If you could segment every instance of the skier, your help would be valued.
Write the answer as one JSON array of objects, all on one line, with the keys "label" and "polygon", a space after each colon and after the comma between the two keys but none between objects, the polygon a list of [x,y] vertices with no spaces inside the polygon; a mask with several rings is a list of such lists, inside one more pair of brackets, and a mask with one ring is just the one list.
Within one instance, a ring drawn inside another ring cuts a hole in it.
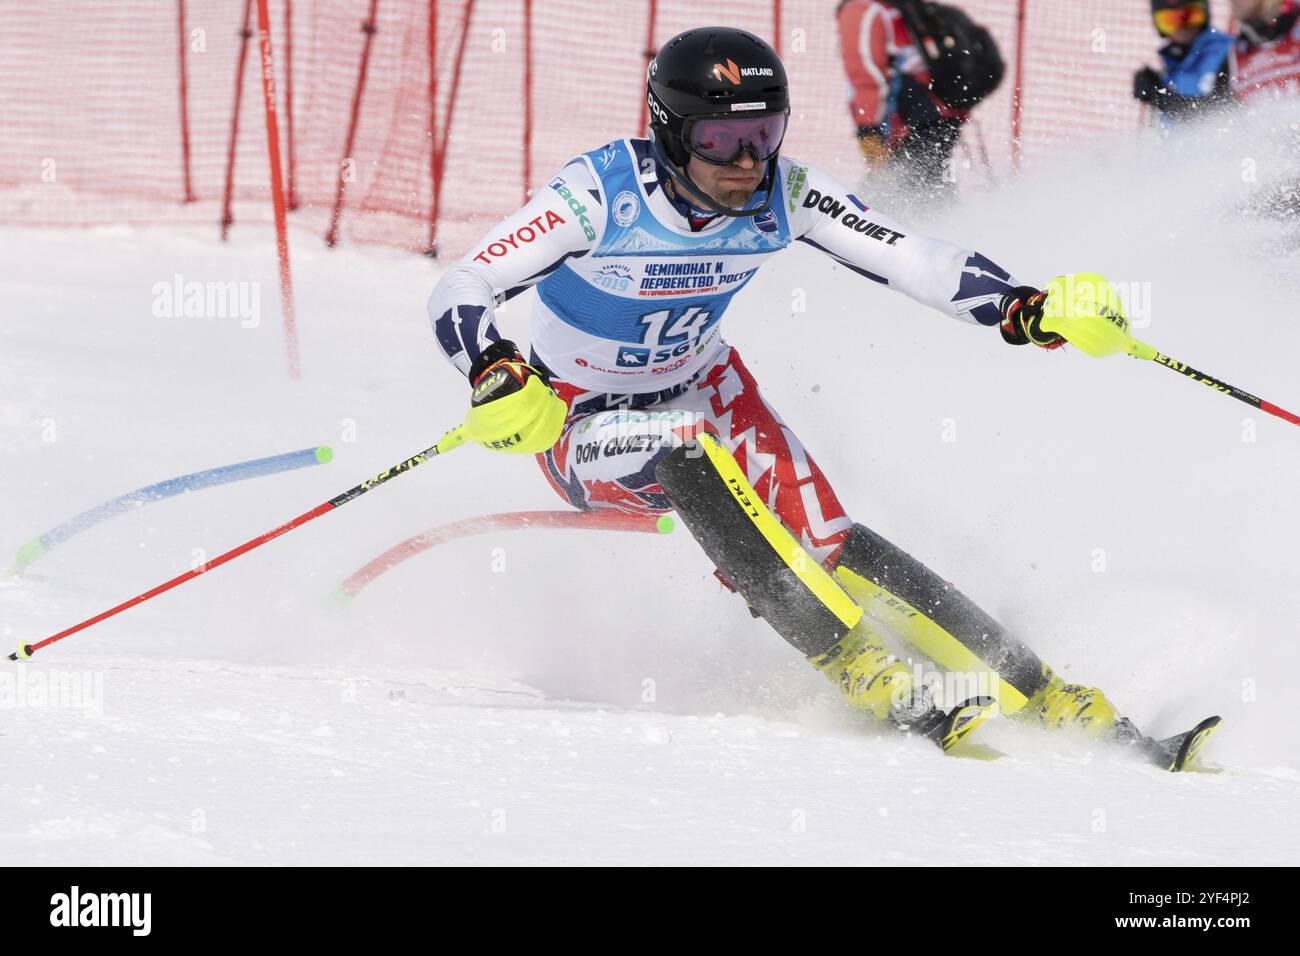
[{"label": "skier", "polygon": [[[577,508],[660,514],[710,496],[665,467],[691,441],[713,435],[763,505],[816,562],[895,611],[907,607],[906,636],[946,662],[986,668],[996,676],[1002,712],[1053,727],[1073,727],[1095,737],[1131,742],[1141,737],[1099,690],[1067,682],[936,574],[849,517],[824,472],[760,392],[757,379],[721,333],[721,320],[731,300],[767,258],[798,239],[871,282],[887,286],[966,323],[997,329],[1007,344],[1054,350],[1064,340],[1041,329],[1045,293],[1018,281],[987,256],[916,232],[873,209],[826,173],[779,154],[790,111],[785,68],[768,43],[739,29],[717,27],[687,31],[668,41],[648,67],[649,139],[618,139],[571,160],[524,207],[495,226],[440,279],[427,305],[438,347],[472,386],[466,429],[484,447],[535,455],[556,493]],[[765,617],[861,710],[947,744],[957,715],[938,711],[927,686],[889,653],[865,619],[847,632],[812,632],[785,621],[786,602]],[[535,285],[529,358],[502,336],[493,317],[496,306]],[[746,564],[756,554],[741,547],[718,576],[757,605]],[[813,356],[834,346],[805,346]]]},{"label": "skier", "polygon": [[1233,13],[1240,22],[1239,33],[1232,51],[1231,64],[1233,89],[1239,102],[1250,104],[1287,95],[1300,95],[1300,2],[1296,0],[1232,0]]},{"label": "skier", "polygon": [[840,50],[850,90],[849,109],[855,124],[858,144],[870,172],[877,173],[892,167],[918,198],[943,194],[951,183],[950,157],[974,106],[995,89],[1002,77],[1003,65],[991,35],[956,8],[907,0],[842,0],[836,11]]},{"label": "skier", "polygon": [[1151,0],[1153,26],[1167,42],[1159,51],[1164,68],[1163,74],[1148,66],[1137,71],[1134,80],[1134,96],[1158,110],[1166,127],[1197,114],[1205,108],[1231,102],[1233,97],[1228,60],[1233,38],[1211,27],[1208,0]]},{"label": "skier", "polygon": [[[1283,97],[1300,97],[1300,0],[1232,0],[1233,12],[1240,22],[1239,32],[1231,51],[1232,85],[1238,102],[1248,107]],[[1249,215],[1295,223],[1300,221],[1300,181],[1292,174],[1283,180],[1264,187],[1244,206]],[[1294,233],[1282,241],[1294,248],[1296,237]],[[1294,156],[1295,137],[1293,125],[1290,134]]]}]

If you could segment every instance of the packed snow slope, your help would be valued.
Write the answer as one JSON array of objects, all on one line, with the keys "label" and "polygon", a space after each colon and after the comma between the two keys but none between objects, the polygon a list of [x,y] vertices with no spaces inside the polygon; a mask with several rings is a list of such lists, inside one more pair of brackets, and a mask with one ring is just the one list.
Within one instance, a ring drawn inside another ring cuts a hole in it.
[{"label": "packed snow slope", "polygon": [[[718,586],[688,533],[650,536],[555,530],[496,533],[440,547],[394,568],[341,610],[326,600],[342,578],[405,536],[480,513],[561,507],[531,461],[470,447],[435,461],[241,559],[0,672],[0,863],[412,863],[1275,864],[1299,862],[1300,746],[1294,733],[1300,609],[1296,588],[1300,430],[1146,363],[1008,348],[994,331],[954,324],[797,246],[773,261],[735,301],[725,331],[858,518],[938,570],[1072,678],[1100,686],[1149,733],[1172,733],[1213,712],[1226,719],[1207,756],[1225,773],[1169,775],[1118,754],[999,722],[980,734],[1011,756],[995,763],[958,760],[867,728],[778,636]],[[440,268],[427,260],[373,249],[324,249],[313,234],[292,236],[304,381],[286,379],[270,235],[238,227],[229,246],[209,234],[113,229],[62,232],[0,231],[0,554],[104,499],[174,475],[324,443],[337,450],[332,464],[185,495],[114,518],[0,582],[0,628],[7,648],[71,625],[291,517],[424,448],[460,418],[468,390],[435,353],[423,306]],[[1300,405],[1295,228],[1260,215],[1259,200],[1295,161],[1280,132],[1264,121],[1183,138],[1099,143],[923,219],[922,227],[984,251],[1032,284],[1078,269],[1104,272],[1124,288],[1139,335],[1168,353],[1287,407]],[[261,283],[261,321],[155,315],[155,284],[188,281]],[[524,341],[531,294],[507,306],[505,328]],[[41,699],[56,679],[82,682],[83,700]]]}]

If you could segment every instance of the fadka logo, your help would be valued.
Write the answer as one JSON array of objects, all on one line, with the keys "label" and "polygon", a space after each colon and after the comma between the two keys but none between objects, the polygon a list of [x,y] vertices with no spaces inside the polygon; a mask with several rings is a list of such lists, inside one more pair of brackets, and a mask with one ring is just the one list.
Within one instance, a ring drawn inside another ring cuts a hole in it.
[{"label": "fadka logo", "polygon": [[74,885],[69,893],[58,893],[51,897],[50,925],[54,927],[131,927],[134,936],[149,936],[151,929],[151,893],[81,893],[78,886]]}]

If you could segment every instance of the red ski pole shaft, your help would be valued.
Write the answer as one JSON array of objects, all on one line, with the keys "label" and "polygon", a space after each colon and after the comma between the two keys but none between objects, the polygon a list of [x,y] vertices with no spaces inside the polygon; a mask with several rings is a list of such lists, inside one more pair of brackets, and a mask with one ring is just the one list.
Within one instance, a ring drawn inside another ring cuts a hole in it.
[{"label": "red ski pole shaft", "polygon": [[277,527],[250,540],[189,571],[177,576],[109,609],[33,644],[20,644],[19,649],[8,656],[11,661],[30,658],[35,652],[153,598],[226,563],[318,517],[343,505],[398,475],[410,470],[438,454],[454,449],[465,441],[458,427],[451,431],[433,446]]}]

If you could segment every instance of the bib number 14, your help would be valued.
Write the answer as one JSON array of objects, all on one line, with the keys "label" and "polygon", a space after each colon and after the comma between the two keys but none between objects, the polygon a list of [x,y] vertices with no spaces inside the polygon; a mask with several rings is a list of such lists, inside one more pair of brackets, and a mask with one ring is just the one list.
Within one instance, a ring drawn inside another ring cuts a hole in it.
[{"label": "bib number 14", "polygon": [[674,318],[672,310],[663,310],[643,316],[639,320],[645,327],[641,340],[642,344],[663,345],[685,344],[700,336],[711,324],[711,314],[700,306],[689,306]]}]

